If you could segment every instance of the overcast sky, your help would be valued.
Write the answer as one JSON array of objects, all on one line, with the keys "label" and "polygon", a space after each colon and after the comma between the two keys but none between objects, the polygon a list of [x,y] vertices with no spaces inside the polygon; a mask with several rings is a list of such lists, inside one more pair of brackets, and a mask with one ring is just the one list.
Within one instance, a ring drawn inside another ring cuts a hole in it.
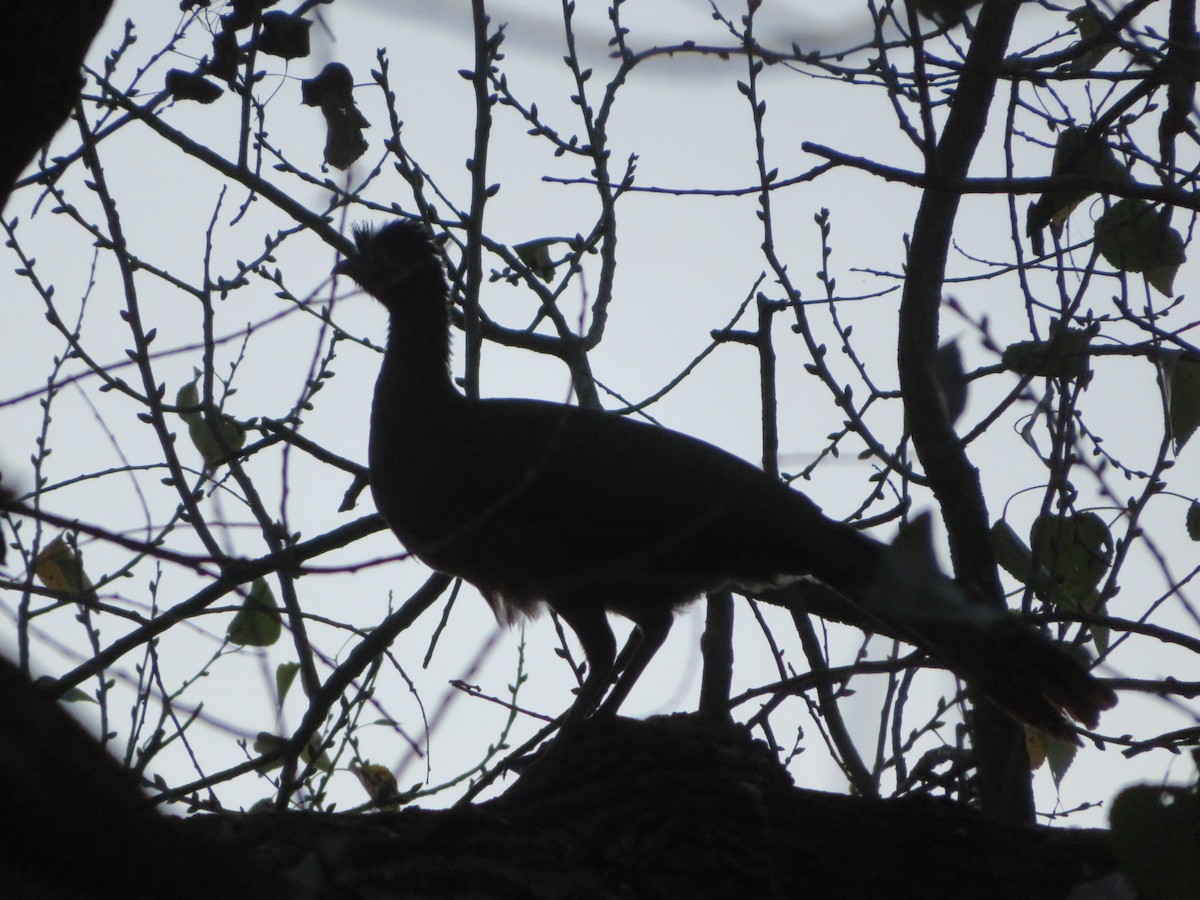
[{"label": "overcast sky", "polygon": [[[625,197],[619,211],[621,259],[607,335],[591,362],[598,379],[630,401],[650,396],[706,348],[711,331],[726,324],[764,271],[755,197],[680,197],[646,192]],[[431,0],[339,0],[312,31],[314,54],[284,70],[271,59],[270,141],[309,172],[319,167],[323,136],[319,112],[299,105],[299,83],[333,59],[352,68],[359,107],[372,124],[364,168],[381,159],[388,113],[369,75],[376,47],[387,47],[406,144],[457,203],[466,205],[473,124],[470,85],[456,73],[472,64],[469,5]],[[887,388],[895,387],[895,308],[917,193],[858,174],[834,174],[775,196],[777,243],[804,292],[819,298],[820,241],[812,216],[824,206],[832,209],[832,266],[840,295],[886,295],[838,307],[844,322],[855,325],[856,351]],[[748,109],[736,86],[746,62],[676,57],[639,68],[621,94],[609,133],[614,160],[638,154],[639,186],[733,189],[757,184]],[[196,281],[208,222],[216,215],[214,269],[226,272],[261,247],[261,236],[287,224],[263,201],[235,219],[246,192],[233,186],[217,207],[221,182],[197,162],[133,126],[100,148],[134,252]],[[464,589],[427,673],[420,665],[440,613],[431,613],[393,648],[432,712],[446,695],[455,697],[432,763],[434,783],[477,761],[505,715],[499,707],[448,691],[447,679],[464,678],[501,697],[516,675],[520,630],[499,632],[478,595]],[[884,96],[780,69],[767,69],[769,153],[785,178],[817,163],[799,148],[804,139],[916,169],[920,155],[900,137]],[[590,188],[542,180],[587,176],[579,160],[555,158],[510,110],[497,109],[489,179],[502,185],[489,207],[487,234],[508,243],[587,230],[596,215]],[[761,457],[756,357],[747,347],[722,347],[653,412],[659,420],[757,462]],[[22,233],[72,310],[87,296],[82,335],[98,360],[120,360],[129,342],[111,259],[101,256],[93,273],[88,236],[47,211],[47,202]],[[89,379],[61,392],[54,406],[50,481],[121,464],[117,445],[134,464],[154,458],[153,436],[129,427],[132,411]],[[286,640],[263,654],[223,660],[199,691],[214,726],[197,731],[210,770],[242,758],[229,735],[295,727],[302,697],[275,720],[270,673],[294,654]],[[549,4],[489,3],[494,22],[508,22],[503,67],[516,94],[536,102],[546,119],[577,130],[558,10]],[[282,414],[325,346],[311,317],[292,313],[250,338],[228,410],[240,418]],[[1115,362],[1100,368],[1088,395],[1088,420],[1105,434],[1109,450],[1149,469],[1162,430],[1153,372],[1145,363]],[[44,324],[43,307],[8,258],[0,273],[6,325],[0,334],[0,400],[43,386],[63,340]],[[367,413],[378,354],[347,341],[303,433],[345,456],[365,463]],[[780,321],[778,339],[783,468],[794,472],[812,461],[843,416],[804,374],[805,353]],[[305,611],[369,627],[429,574],[419,563],[406,560],[345,575],[300,580]],[[1009,425],[972,445],[971,456],[984,472],[991,514],[1026,524],[1037,511],[1044,472]],[[681,620],[624,711],[638,715],[695,708],[702,604]],[[758,33],[764,43],[810,49],[853,48],[870,37],[866,15],[823,4],[766,3]],[[732,39],[700,0],[624,4],[631,45],[638,49],[688,40],[729,45]],[[368,494],[351,515],[336,512],[348,480],[293,453],[288,525],[310,537],[372,509]],[[181,20],[175,4],[118,0],[90,61],[98,67],[130,17],[139,37],[117,72],[119,85],[164,45]],[[1062,806],[1107,799],[1125,782],[1162,777],[1168,760],[1154,753],[1127,760],[1111,749],[1086,752],[1062,786]],[[482,392],[490,396],[569,397],[570,385],[562,364],[490,347],[483,353]],[[548,617],[525,628],[526,704],[552,714],[567,705],[569,683]],[[47,507],[113,528],[136,529],[142,512],[124,480],[105,479],[47,499]],[[980,271],[967,256],[996,260],[1012,255],[1002,204],[965,201],[950,275]],[[160,279],[139,278],[144,303],[160,333],[158,347],[187,346],[197,338],[198,309]],[[948,286],[977,315],[988,315],[998,344],[1028,336],[1020,299],[1010,282]],[[855,445],[802,485],[832,516],[850,514],[864,496],[868,464],[854,460]],[[162,111],[166,121],[230,157],[235,147],[233,97],[208,107],[182,103]],[[310,240],[288,244],[278,261],[294,294],[327,300],[334,250]],[[41,424],[42,408],[32,400],[0,407],[5,471],[21,472]],[[215,652],[227,615],[163,642],[164,668],[181,680]],[[736,689],[771,681],[773,669],[745,603],[740,600]],[[579,54],[596,69],[593,97],[605,82],[609,25],[600,4],[578,4]],[[35,643],[39,671],[62,674],[87,647],[66,615]],[[281,311],[269,285],[261,284],[219,307],[220,327],[233,331]],[[341,283],[335,319],[350,335],[382,340],[384,313]],[[790,769],[801,784],[843,790],[843,779],[821,749],[815,727],[797,711],[811,747]],[[488,314],[506,325],[526,324],[535,308],[528,293],[495,283],[483,295]],[[1195,721],[1136,696],[1121,702],[1130,729],[1149,734]],[[420,717],[400,678],[388,676],[376,699],[412,735],[420,735]],[[152,95],[167,68],[189,68],[207,45],[194,25],[174,53],[155,61],[143,80]],[[846,713],[868,744],[876,727],[882,680],[862,682]],[[409,755],[393,731],[382,727],[366,731],[370,759],[398,768]],[[943,337],[961,336],[969,365],[994,363],[970,326],[946,314]],[[1163,551],[1186,573],[1196,554],[1168,518],[1148,520],[1163,528]],[[157,367],[171,398],[201,358],[196,351],[165,359]],[[1149,565],[1143,581],[1126,574],[1125,591],[1148,593],[1115,614],[1136,615],[1163,589],[1161,576]],[[378,535],[337,560],[347,565],[400,552],[391,535]],[[389,169],[369,196],[413,209],[410,191]],[[267,172],[311,210],[324,206],[325,190]],[[167,607],[195,590],[191,578],[168,571],[157,602]],[[226,805],[249,804],[268,792],[245,778],[219,792]],[[1180,458],[1171,482],[1194,495],[1200,476],[1194,453]],[[1169,661],[1119,656],[1120,673],[1153,678]],[[284,508],[276,456],[258,472],[271,502]],[[977,174],[1003,174],[997,133],[980,153]],[[352,647],[344,634],[315,627],[318,647],[334,656]],[[222,536],[246,555],[263,552],[247,531],[231,528]],[[86,548],[89,570],[102,574],[124,557]],[[838,662],[851,662],[861,638],[846,633],[833,639]],[[331,786],[344,807],[363,800],[349,775]],[[29,221],[37,195],[25,190],[5,212]],[[975,419],[1010,385],[1008,381],[973,396]],[[120,592],[147,604],[148,567]],[[899,427],[899,404],[891,403],[874,420],[887,434]],[[1038,776],[1040,809],[1054,806],[1054,787],[1045,771]],[[400,772],[402,788],[425,777],[422,762]],[[559,306],[584,310],[591,297],[575,290]],[[185,755],[163,757],[180,768],[167,781],[187,781]],[[1189,294],[1195,271],[1185,265],[1175,290]],[[1034,10],[1022,33],[1045,28],[1045,14]],[[243,352],[234,340],[220,352],[224,367]],[[1029,174],[1040,174],[1050,155],[1031,153]],[[74,171],[69,189],[83,203],[82,172]],[[245,519],[235,502],[217,499],[225,515]],[[834,350],[837,336],[826,317],[818,325]],[[1071,822],[1104,824],[1096,811]],[[595,290],[595,272],[588,268],[582,285]],[[69,125],[60,147],[78,143]],[[132,655],[117,668],[131,675]]]}]

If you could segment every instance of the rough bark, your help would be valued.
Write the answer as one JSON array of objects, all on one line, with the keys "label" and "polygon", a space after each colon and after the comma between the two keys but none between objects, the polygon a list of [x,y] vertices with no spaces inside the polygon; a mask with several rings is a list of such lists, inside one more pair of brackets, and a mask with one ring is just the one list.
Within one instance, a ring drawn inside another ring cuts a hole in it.
[{"label": "rough bark", "polygon": [[553,898],[661,897],[980,898],[1065,898],[1074,886],[1110,875],[1114,869],[1107,832],[1007,825],[944,800],[926,797],[878,801],[797,789],[772,752],[736,725],[721,725],[688,714],[642,721],[624,720],[587,727],[569,743],[555,743],[498,798],[465,809],[400,811],[370,815],[277,815],[195,818],[185,825],[197,834],[248,849],[256,859],[315,897],[530,897]]},{"label": "rough bark", "polygon": [[137,792],[131,777],[52,700],[8,664],[0,667],[0,873],[6,897],[68,898],[106,896],[204,897],[407,898],[799,897],[1064,898],[1074,886],[1114,872],[1108,833],[1002,824],[948,801],[925,797],[880,801],[797,789],[774,753],[740,726],[694,715],[586,723],[574,736],[551,743],[496,799],[459,809],[347,814],[200,815],[186,820],[159,817]]}]

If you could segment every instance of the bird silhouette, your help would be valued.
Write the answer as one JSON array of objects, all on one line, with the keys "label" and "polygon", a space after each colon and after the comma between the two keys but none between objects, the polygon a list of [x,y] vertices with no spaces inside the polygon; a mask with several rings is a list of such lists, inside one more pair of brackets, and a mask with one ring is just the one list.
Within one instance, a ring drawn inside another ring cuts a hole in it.
[{"label": "bird silhouette", "polygon": [[457,391],[450,370],[450,297],[433,234],[420,222],[397,220],[376,231],[369,227],[355,229],[356,253],[340,262],[335,272],[349,276],[386,308],[391,322],[371,412],[369,458],[371,489],[378,511],[409,551],[432,568],[473,583],[502,621],[548,606],[572,627],[590,667],[572,710],[575,719],[596,708],[615,676],[616,644],[607,613],[615,613],[634,622],[642,638],[600,710],[612,714],[665,638],[676,611],[703,593],[726,587],[753,592],[808,578],[825,586],[815,612],[910,640],[925,649],[1016,718],[1066,739],[1076,739],[1068,716],[1094,728],[1100,711],[1114,704],[1116,695],[1044,634],[1006,612],[975,601],[937,568],[927,527],[910,527],[890,546],[824,514],[811,500],[743,460],[693,437],[605,412],[531,399],[472,399]]}]

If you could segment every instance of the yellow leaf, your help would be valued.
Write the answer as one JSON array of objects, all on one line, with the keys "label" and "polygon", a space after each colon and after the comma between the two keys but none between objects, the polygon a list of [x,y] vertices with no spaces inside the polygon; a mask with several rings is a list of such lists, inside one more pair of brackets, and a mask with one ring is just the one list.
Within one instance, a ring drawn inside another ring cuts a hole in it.
[{"label": "yellow leaf", "polygon": [[395,803],[399,795],[397,781],[391,770],[386,766],[375,764],[351,765],[351,770],[355,775],[373,803],[378,806],[383,806]]},{"label": "yellow leaf", "polygon": [[1047,734],[1041,730],[1028,725],[1023,726],[1030,769],[1035,771],[1043,765],[1046,759],[1046,748]]},{"label": "yellow leaf", "polygon": [[75,550],[63,537],[59,536],[55,538],[40,551],[34,563],[34,571],[39,581],[49,589],[61,592],[77,600],[94,600],[94,586],[84,570],[81,556]]}]

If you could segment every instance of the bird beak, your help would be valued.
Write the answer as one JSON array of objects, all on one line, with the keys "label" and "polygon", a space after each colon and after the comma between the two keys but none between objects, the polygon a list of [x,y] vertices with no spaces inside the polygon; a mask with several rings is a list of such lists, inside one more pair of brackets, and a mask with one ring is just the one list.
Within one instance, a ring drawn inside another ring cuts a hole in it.
[{"label": "bird beak", "polygon": [[343,275],[353,277],[355,257],[342,257],[337,263],[333,270],[333,275]]}]

